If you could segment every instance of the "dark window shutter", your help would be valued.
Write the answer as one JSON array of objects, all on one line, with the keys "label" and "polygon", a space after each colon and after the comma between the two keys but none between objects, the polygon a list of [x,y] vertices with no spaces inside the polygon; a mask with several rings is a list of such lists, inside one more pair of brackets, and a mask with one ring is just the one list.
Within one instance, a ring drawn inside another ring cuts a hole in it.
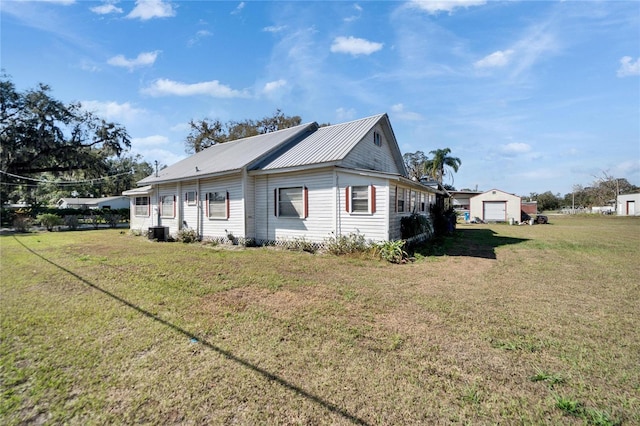
[{"label": "dark window shutter", "polygon": [[371,185],[371,189],[370,193],[371,198],[370,203],[370,209],[372,214],[376,212],[376,189],[374,185]]},{"label": "dark window shutter", "polygon": [[206,193],[205,198],[205,215],[208,219],[209,215],[209,193]]},{"label": "dark window shutter", "polygon": [[346,187],[345,190],[345,208],[347,212],[350,212],[350,187]]},{"label": "dark window shutter", "polygon": [[278,199],[277,188],[275,188],[274,191],[274,216],[278,217]]},{"label": "dark window shutter", "polygon": [[304,218],[307,218],[308,216],[308,188],[305,186],[303,189],[303,204]]},{"label": "dark window shutter", "polygon": [[226,218],[228,219],[230,216],[230,206],[229,193],[227,190],[226,195],[226,200],[225,198],[226,207]]}]

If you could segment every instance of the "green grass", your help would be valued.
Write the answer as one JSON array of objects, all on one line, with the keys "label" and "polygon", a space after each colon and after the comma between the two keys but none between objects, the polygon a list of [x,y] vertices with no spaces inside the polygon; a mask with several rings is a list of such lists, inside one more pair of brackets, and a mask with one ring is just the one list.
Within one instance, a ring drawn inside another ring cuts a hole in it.
[{"label": "green grass", "polygon": [[26,423],[113,424],[131,423],[284,424],[640,424],[640,284],[640,221],[636,218],[550,216],[550,225],[522,226],[494,225],[459,225],[455,235],[438,245],[420,249],[415,263],[396,265],[355,255],[342,257],[270,248],[233,249],[180,243],[157,243],[111,230],[4,235],[0,237],[0,423],[9,425]]}]

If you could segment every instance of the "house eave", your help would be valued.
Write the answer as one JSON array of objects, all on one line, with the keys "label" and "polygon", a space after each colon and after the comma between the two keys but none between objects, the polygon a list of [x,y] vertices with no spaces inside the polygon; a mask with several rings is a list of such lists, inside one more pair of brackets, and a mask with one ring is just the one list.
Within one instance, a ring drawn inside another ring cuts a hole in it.
[{"label": "house eave", "polygon": [[200,174],[196,172],[195,174],[187,175],[176,178],[170,179],[163,179],[145,180],[138,182],[138,184],[147,185],[155,185],[168,184],[201,179],[214,178],[241,173],[244,169],[242,168],[213,173],[206,173]]}]

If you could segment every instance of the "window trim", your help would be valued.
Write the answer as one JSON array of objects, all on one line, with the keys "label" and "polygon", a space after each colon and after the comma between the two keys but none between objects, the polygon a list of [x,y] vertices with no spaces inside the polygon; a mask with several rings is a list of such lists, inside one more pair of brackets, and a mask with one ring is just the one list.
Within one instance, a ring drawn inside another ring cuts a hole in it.
[{"label": "window trim", "polygon": [[[300,186],[285,186],[274,188],[274,216],[278,218],[287,219],[305,219],[309,217],[308,187],[304,185]],[[301,189],[302,213],[297,216],[282,215],[280,211],[280,195],[281,191],[286,189]]]},{"label": "window trim", "polygon": [[382,137],[380,133],[376,131],[374,131],[373,134],[373,141],[375,146],[380,147],[382,146]]},{"label": "window trim", "polygon": [[[175,218],[176,216],[176,198],[175,194],[173,195],[161,195],[160,198],[160,210],[161,218]],[[172,202],[172,215],[165,215],[165,214],[164,210],[165,198],[171,198]]]},{"label": "window trim", "polygon": [[[396,185],[396,212],[399,213],[404,213],[407,211],[406,208],[406,195],[405,190],[404,188],[400,188]],[[402,209],[400,203],[402,200]]]},{"label": "window trim", "polygon": [[[371,184],[372,185],[357,185],[349,186],[345,187],[345,207],[346,211],[350,214],[357,215],[371,215],[376,213],[376,189],[375,185]],[[353,200],[354,192],[353,187],[367,187],[367,211],[354,211],[353,208],[354,204]]]},{"label": "window trim", "polygon": [[[185,200],[184,198],[185,204],[192,206],[195,205],[197,205],[198,198],[197,197],[197,191],[193,190],[191,191],[189,191],[185,192]],[[193,199],[191,200],[189,199],[189,195],[191,194],[193,195]]]},{"label": "window trim", "polygon": [[[134,216],[137,217],[149,217],[151,212],[151,203],[150,196],[146,195],[148,196],[138,196],[134,197]],[[147,209],[145,210],[147,210],[146,214],[139,214],[138,211],[138,207],[141,206],[145,206],[146,204]],[[147,203],[143,204],[138,204],[138,199],[145,199]]]},{"label": "window trim", "polygon": [[[228,191],[208,191],[205,195],[205,215],[207,219],[212,220],[228,220],[230,217],[230,199]],[[224,210],[224,215],[216,216],[211,216],[211,211],[210,204],[213,194],[224,194],[225,197],[224,202],[225,207]]]}]

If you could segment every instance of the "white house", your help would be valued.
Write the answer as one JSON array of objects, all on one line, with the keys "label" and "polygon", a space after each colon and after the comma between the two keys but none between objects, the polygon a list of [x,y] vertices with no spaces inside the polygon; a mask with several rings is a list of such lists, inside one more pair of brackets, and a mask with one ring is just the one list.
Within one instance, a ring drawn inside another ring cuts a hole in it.
[{"label": "white house", "polygon": [[617,200],[617,214],[621,216],[640,216],[640,193],[636,193],[634,194],[618,195]]},{"label": "white house", "polygon": [[513,220],[518,223],[521,219],[521,197],[495,189],[477,195],[470,197],[470,216],[473,218],[479,218],[485,222],[507,222]]},{"label": "white house", "polygon": [[300,239],[320,243],[330,237],[358,232],[371,241],[395,240],[401,237],[400,218],[415,213],[429,216],[430,206],[441,191],[408,179],[398,145],[386,113],[350,122],[323,127],[314,122],[274,132],[216,145],[197,153],[138,182],[141,187],[123,193],[131,198],[131,228],[143,231],[152,226],[165,226],[173,236],[184,227],[192,228],[203,238],[223,238],[228,235],[261,243]]},{"label": "white house", "polygon": [[68,198],[61,198],[56,204],[59,209],[67,208],[72,208],[81,209],[85,208],[92,209],[113,209],[130,208],[130,201],[129,196],[121,196],[102,197],[90,198],[80,198],[76,197]]}]

